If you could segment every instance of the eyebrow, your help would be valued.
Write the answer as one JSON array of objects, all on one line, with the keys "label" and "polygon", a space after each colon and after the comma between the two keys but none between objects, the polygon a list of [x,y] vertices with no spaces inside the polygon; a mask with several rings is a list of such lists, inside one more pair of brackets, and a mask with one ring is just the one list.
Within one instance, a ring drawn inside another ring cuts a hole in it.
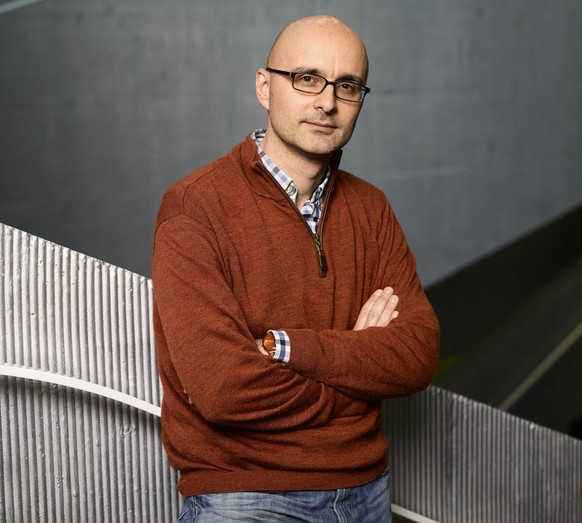
[{"label": "eyebrow", "polygon": [[[363,79],[358,76],[350,74],[344,74],[332,81],[336,82],[340,81],[353,82],[363,86],[365,86]],[[325,78],[325,74],[319,68],[298,67],[292,71],[303,74],[313,74],[321,76]]]}]

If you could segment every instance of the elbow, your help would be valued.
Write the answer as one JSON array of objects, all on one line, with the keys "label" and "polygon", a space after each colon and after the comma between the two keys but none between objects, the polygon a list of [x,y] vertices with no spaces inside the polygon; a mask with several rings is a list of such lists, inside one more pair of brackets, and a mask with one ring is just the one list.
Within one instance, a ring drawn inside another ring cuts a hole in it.
[{"label": "elbow", "polygon": [[409,368],[401,383],[400,392],[395,395],[399,396],[404,396],[420,392],[429,387],[435,374],[436,364],[425,362],[419,362],[411,368]]},{"label": "elbow", "polygon": [[438,363],[440,347],[440,326],[436,316],[432,310],[430,314],[426,314],[421,318],[417,318],[414,324],[413,335],[405,339],[404,344],[407,348],[407,361],[408,359],[407,379],[403,376],[409,388],[409,393],[414,393],[422,391],[429,387],[436,373]]},{"label": "elbow", "polygon": [[234,377],[229,374],[216,376],[212,380],[208,379],[204,385],[197,387],[194,405],[203,419],[211,424],[222,426],[243,426],[249,423],[253,423],[258,420],[257,411],[257,396],[251,389],[248,383],[242,383]]},{"label": "elbow", "polygon": [[438,363],[439,349],[439,337],[437,331],[433,339],[423,344],[423,349],[417,355],[409,369],[409,380],[407,380],[409,387],[409,393],[414,393],[422,391],[429,387],[435,375]]},{"label": "elbow", "polygon": [[233,410],[232,398],[229,394],[219,393],[209,393],[204,395],[204,397],[200,398],[194,403],[201,417],[208,423],[216,425],[232,425],[236,420],[236,414]]},{"label": "elbow", "polygon": [[184,390],[188,402],[206,422],[216,425],[227,425],[232,424],[232,420],[236,415],[233,410],[235,406],[232,395],[227,393],[219,386],[208,379],[204,387],[196,386],[188,390]]},{"label": "elbow", "polygon": [[427,346],[429,347],[423,355],[424,357],[418,360],[417,377],[417,392],[426,389],[431,384],[437,369],[439,353],[439,337],[437,331],[434,341]]},{"label": "elbow", "polygon": [[428,388],[431,383],[435,373],[436,369],[436,364],[432,365],[425,365],[421,370],[418,375],[415,385],[415,392],[419,392]]}]

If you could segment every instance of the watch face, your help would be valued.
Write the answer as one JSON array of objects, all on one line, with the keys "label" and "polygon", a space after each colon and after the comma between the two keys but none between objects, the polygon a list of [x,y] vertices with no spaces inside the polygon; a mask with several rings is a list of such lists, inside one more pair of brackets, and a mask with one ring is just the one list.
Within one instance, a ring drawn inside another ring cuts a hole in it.
[{"label": "watch face", "polygon": [[274,336],[272,333],[268,333],[263,340],[263,345],[266,350],[271,350],[275,349],[276,345],[274,338]]}]

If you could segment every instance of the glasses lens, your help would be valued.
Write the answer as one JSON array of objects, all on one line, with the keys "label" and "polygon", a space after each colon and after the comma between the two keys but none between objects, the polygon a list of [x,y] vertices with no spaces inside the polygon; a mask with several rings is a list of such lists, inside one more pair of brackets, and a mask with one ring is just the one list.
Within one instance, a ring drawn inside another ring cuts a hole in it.
[{"label": "glasses lens", "polygon": [[[328,83],[324,77],[317,75],[307,73],[297,74],[293,77],[293,88],[299,91],[307,93],[317,94],[321,93]],[[362,101],[364,94],[364,89],[360,84],[349,82],[342,82],[334,85],[335,96],[339,99],[347,101],[356,102]]]},{"label": "glasses lens", "polygon": [[323,77],[317,75],[311,74],[297,74],[293,80],[293,87],[298,90],[304,92],[311,93],[315,93],[319,94],[323,89],[325,85],[326,81]]},{"label": "glasses lens", "polygon": [[363,90],[361,86],[357,84],[349,82],[344,82],[336,85],[335,88],[335,93],[338,98],[349,101],[360,101],[362,97]]}]

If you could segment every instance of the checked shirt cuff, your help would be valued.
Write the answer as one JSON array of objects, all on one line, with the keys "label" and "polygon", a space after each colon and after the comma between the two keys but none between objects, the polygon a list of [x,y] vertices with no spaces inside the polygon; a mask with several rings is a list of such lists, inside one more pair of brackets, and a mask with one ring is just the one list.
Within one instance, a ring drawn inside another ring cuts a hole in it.
[{"label": "checked shirt cuff", "polygon": [[278,362],[284,364],[288,364],[290,357],[290,349],[291,351],[290,341],[289,337],[285,331],[279,330],[269,330],[274,336],[276,345],[273,359]]}]

